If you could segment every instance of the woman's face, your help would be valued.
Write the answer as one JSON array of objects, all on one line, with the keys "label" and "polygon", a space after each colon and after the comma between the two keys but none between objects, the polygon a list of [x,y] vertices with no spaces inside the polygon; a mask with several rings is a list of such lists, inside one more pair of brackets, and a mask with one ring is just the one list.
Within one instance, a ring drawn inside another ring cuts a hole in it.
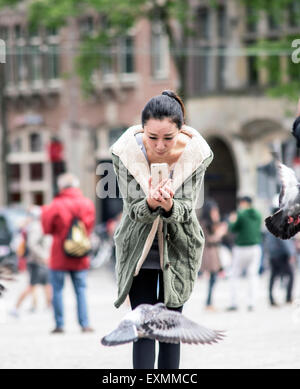
[{"label": "woman's face", "polygon": [[171,151],[175,148],[177,141],[179,132],[180,132],[176,124],[167,118],[162,119],[164,120],[153,119],[149,119],[144,125],[144,139],[146,143],[146,149],[154,155],[163,157],[169,155]]}]

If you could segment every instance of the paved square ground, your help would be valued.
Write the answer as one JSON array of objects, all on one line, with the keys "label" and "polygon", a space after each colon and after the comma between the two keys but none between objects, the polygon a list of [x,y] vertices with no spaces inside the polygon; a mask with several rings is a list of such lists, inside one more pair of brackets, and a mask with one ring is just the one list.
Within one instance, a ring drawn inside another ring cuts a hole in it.
[{"label": "paved square ground", "polygon": [[[0,301],[0,368],[15,369],[13,368],[78,369],[131,368],[131,344],[108,348],[100,344],[101,337],[113,329],[130,308],[126,303],[117,310],[113,305],[116,295],[116,287],[113,273],[109,267],[96,270],[90,271],[88,281],[88,296],[91,325],[96,331],[90,334],[82,334],[77,322],[75,298],[69,276],[66,280],[64,294],[66,333],[62,335],[50,335],[49,333],[54,327],[53,312],[45,309],[44,297],[41,288],[39,292],[39,305],[36,313],[29,313],[30,299],[24,303],[19,319],[8,315],[7,311],[12,308],[18,296],[26,285],[27,274],[17,275],[17,282],[7,284],[9,290]],[[212,328],[226,330],[227,338],[218,344],[202,346],[183,345],[181,353],[181,368],[209,369],[214,368],[224,369],[241,368],[300,368],[300,301],[299,274],[297,274],[295,284],[294,303],[289,305],[284,304],[285,291],[278,280],[275,286],[275,297],[281,305],[279,308],[272,308],[268,305],[267,296],[268,272],[259,278],[258,293],[258,303],[254,312],[248,312],[244,301],[247,285],[245,278],[240,280],[241,300],[239,312],[226,312],[225,308],[229,305],[229,282],[225,279],[219,279],[215,290],[214,299],[217,312],[206,312],[204,308],[208,280],[205,276],[197,280],[193,294],[184,308],[184,314],[193,320]]]}]

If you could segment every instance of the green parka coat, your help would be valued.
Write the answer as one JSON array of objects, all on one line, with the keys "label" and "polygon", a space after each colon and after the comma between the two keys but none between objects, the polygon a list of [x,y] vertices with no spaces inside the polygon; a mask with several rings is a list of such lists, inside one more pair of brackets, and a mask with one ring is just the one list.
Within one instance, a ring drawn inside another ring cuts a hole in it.
[{"label": "green parka coat", "polygon": [[164,294],[164,303],[169,307],[178,307],[187,301],[192,291],[201,262],[204,242],[204,235],[197,218],[195,208],[200,207],[203,200],[203,180],[205,171],[213,158],[213,154],[207,143],[197,130],[187,126],[182,127],[182,131],[190,137],[184,150],[174,167],[172,187],[175,193],[171,212],[167,215],[161,207],[152,212],[148,206],[146,199],[148,192],[148,182],[150,175],[150,168],[146,159],[135,138],[135,133],[143,131],[142,125],[138,125],[129,128],[122,135],[110,148],[114,168],[123,200],[123,211],[121,220],[114,234],[114,240],[116,247],[116,271],[118,286],[118,296],[114,306],[119,307],[124,301],[130,290],[133,281],[133,277],[137,275],[149,251],[157,230],[158,238],[161,269],[163,270]]}]

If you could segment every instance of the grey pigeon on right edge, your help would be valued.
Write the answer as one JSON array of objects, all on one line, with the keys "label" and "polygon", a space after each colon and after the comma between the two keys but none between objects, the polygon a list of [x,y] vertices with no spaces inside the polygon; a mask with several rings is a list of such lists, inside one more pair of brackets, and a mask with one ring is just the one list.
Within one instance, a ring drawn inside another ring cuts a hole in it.
[{"label": "grey pigeon on right edge", "polygon": [[292,169],[277,161],[277,166],[282,186],[279,198],[279,209],[272,215],[265,219],[265,224],[269,231],[275,236],[282,239],[289,239],[300,231],[300,186],[295,174]]},{"label": "grey pigeon on right edge", "polygon": [[155,339],[162,342],[171,343],[208,344],[215,343],[224,337],[223,331],[212,330],[202,326],[192,321],[177,311],[170,310],[162,303],[158,303],[154,305],[146,304],[142,304],[127,314],[116,329],[101,339],[102,345],[109,346],[113,346],[131,342],[143,338]]}]

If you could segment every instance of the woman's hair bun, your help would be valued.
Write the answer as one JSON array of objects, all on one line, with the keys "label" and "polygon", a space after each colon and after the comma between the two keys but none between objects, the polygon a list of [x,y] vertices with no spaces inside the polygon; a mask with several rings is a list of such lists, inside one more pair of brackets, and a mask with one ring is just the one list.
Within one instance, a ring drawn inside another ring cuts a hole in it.
[{"label": "woman's hair bun", "polygon": [[162,95],[166,95],[172,98],[175,98],[176,100],[177,96],[173,91],[169,90],[164,90],[162,93]]},{"label": "woman's hair bun", "polygon": [[141,115],[142,123],[143,128],[146,122],[150,119],[163,120],[164,118],[168,118],[175,123],[179,130],[185,122],[185,109],[183,103],[179,97],[173,91],[169,90],[165,90],[159,95],[155,96],[148,101],[143,110]]},{"label": "woman's hair bun", "polygon": [[185,118],[185,108],[183,103],[179,96],[174,92],[171,90],[164,90],[162,93],[162,95],[165,95],[176,100],[180,105],[183,113],[183,118]]}]

